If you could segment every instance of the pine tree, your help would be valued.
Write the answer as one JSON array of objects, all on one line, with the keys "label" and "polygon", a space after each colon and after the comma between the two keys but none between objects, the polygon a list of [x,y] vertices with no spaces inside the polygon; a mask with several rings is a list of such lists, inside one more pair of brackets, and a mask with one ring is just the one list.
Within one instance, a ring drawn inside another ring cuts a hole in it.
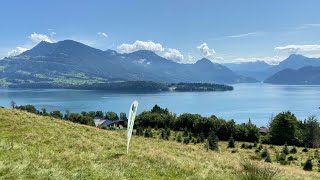
[{"label": "pine tree", "polygon": [[308,159],[305,163],[303,167],[303,170],[310,171],[312,171],[313,166],[312,161],[311,159]]},{"label": "pine tree", "polygon": [[219,149],[218,144],[218,138],[212,130],[209,134],[208,139],[208,148],[211,150],[217,150]]},{"label": "pine tree", "polygon": [[235,141],[233,137],[234,136],[231,136],[228,143],[228,148],[234,148],[235,146]]},{"label": "pine tree", "polygon": [[284,154],[288,155],[289,153],[288,147],[287,143],[285,143],[283,148],[282,151]]},{"label": "pine tree", "polygon": [[182,137],[180,133],[178,133],[178,135],[176,137],[176,141],[180,143],[181,141],[182,143]]}]

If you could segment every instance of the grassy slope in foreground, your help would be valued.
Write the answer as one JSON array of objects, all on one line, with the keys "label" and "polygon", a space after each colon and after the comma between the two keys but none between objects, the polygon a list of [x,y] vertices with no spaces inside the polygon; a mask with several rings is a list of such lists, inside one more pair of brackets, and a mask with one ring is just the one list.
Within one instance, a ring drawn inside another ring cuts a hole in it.
[{"label": "grassy slope in foreground", "polygon": [[[129,155],[125,155],[126,139],[125,131],[108,131],[66,122],[48,117],[39,116],[16,110],[0,109],[0,179],[17,179],[18,177],[22,179],[133,179],[131,178],[140,179],[143,177],[150,179],[237,179],[241,170],[240,162],[255,150],[239,150],[239,153],[232,154],[227,150],[225,141],[220,143],[220,152],[205,151],[202,145],[185,145],[172,141],[165,141],[157,139],[149,139],[141,137],[133,136]],[[281,179],[320,179],[319,173],[303,171],[301,167],[283,166],[276,164],[272,164],[273,167],[278,167],[281,171]],[[256,164],[260,166],[271,166],[267,163],[259,163],[257,160]]]}]

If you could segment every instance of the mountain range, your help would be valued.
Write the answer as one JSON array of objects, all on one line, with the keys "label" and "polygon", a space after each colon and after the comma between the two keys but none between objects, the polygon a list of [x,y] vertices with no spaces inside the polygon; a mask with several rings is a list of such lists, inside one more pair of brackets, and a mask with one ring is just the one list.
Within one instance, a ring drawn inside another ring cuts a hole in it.
[{"label": "mountain range", "polygon": [[[293,54],[276,66],[268,64],[263,61],[249,62],[237,64],[235,63],[222,64],[214,63],[204,57],[193,64],[181,64],[162,57],[151,51],[145,50],[140,50],[135,52],[123,54],[113,50],[99,50],[72,40],[65,40],[54,43],[41,42],[33,48],[16,56],[3,58],[0,62],[0,86],[7,87],[20,85],[46,83],[53,87],[63,84],[72,85],[95,84],[112,82],[135,81],[150,81],[164,83],[193,82],[233,84],[234,83],[246,83],[263,82],[275,84],[287,84],[309,82],[318,83],[312,79],[310,74],[307,78],[307,73],[299,73],[308,70],[313,73],[318,72],[319,68],[305,67],[312,66],[316,67],[320,66],[320,59],[316,58],[310,58],[300,55]],[[296,76],[288,74],[299,74],[299,76],[306,76],[300,80],[295,81]]]},{"label": "mountain range", "polygon": [[32,83],[72,84],[95,83],[122,81],[150,81],[166,83],[189,82],[229,83],[227,84],[249,82],[256,82],[255,79],[242,76],[221,65],[204,58],[193,64],[180,64],[162,57],[151,51],[143,50],[130,53],[121,54],[113,50],[102,51],[72,40],[66,40],[55,43],[41,42],[33,48],[17,56],[4,58],[0,62],[0,78],[3,86],[6,85]]},{"label": "mountain range", "polygon": [[[301,70],[306,71],[304,70],[308,69],[312,70],[307,66],[319,67],[320,65],[320,58],[310,58],[297,54],[291,54],[289,57],[282,61],[277,65],[271,65],[266,63],[262,61],[251,62],[236,64],[237,63],[223,64],[228,68],[241,75],[249,77],[253,77],[258,80],[262,82],[274,84],[291,84],[294,82],[298,84],[305,84],[299,81],[295,81],[296,76],[288,76],[287,74],[290,72],[297,72]],[[303,78],[307,81],[310,77],[306,77]],[[276,76],[278,81],[274,81]],[[308,67],[308,68],[303,69],[304,67]],[[301,76],[305,76],[302,73]],[[314,73],[316,71],[311,71]],[[310,79],[312,82],[316,83]]]}]

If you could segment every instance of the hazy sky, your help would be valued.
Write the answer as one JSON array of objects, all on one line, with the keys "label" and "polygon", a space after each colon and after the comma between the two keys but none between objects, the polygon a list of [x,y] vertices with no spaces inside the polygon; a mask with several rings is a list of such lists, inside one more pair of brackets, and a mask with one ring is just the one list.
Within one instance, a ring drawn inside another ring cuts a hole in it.
[{"label": "hazy sky", "polygon": [[160,55],[179,62],[186,63],[194,62],[202,57],[206,57],[216,62],[224,62],[264,60],[268,62],[274,62],[282,60],[287,57],[289,53],[297,53],[312,57],[320,57],[320,0],[270,0],[266,1],[258,0],[248,0],[244,1],[234,0],[215,1],[211,0],[201,0],[193,1],[183,0],[179,1],[169,0],[126,0],[105,1],[91,0],[19,0],[6,0],[1,2],[0,21],[2,25],[0,29],[0,58],[10,55],[14,55],[31,48],[37,43],[43,40],[54,42],[66,39],[72,39],[103,50],[112,49],[122,52],[129,52],[141,49],[147,49],[155,51]]}]

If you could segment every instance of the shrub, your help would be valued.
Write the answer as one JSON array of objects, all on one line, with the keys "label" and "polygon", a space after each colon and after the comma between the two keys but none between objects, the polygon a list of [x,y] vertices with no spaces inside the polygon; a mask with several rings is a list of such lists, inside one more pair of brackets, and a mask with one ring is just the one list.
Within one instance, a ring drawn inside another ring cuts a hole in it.
[{"label": "shrub", "polygon": [[246,148],[246,144],[244,143],[242,143],[241,146],[242,149]]},{"label": "shrub", "polygon": [[190,140],[188,136],[186,137],[184,137],[183,143],[185,144],[189,144]]},{"label": "shrub", "polygon": [[312,171],[313,166],[312,161],[313,160],[309,159],[304,163],[303,168],[303,170],[310,171]]},{"label": "shrub", "polygon": [[144,137],[153,137],[153,134],[151,128],[147,128],[144,133]]},{"label": "shrub", "polygon": [[235,146],[235,142],[233,136],[231,136],[228,143],[228,148],[234,148]]},{"label": "shrub", "polygon": [[260,155],[262,158],[266,158],[268,155],[269,154],[266,148],[264,148]]},{"label": "shrub", "polygon": [[202,143],[205,141],[205,137],[203,132],[201,132],[199,136],[199,142]]},{"label": "shrub", "polygon": [[282,151],[284,154],[288,155],[289,153],[288,147],[287,143],[285,143],[283,148]]},{"label": "shrub", "polygon": [[308,152],[308,150],[306,146],[305,146],[303,150],[301,151],[304,152]]},{"label": "shrub", "polygon": [[294,145],[290,151],[291,154],[293,154],[297,153],[297,150],[295,146]]},{"label": "shrub", "polygon": [[271,163],[272,162],[271,157],[269,153],[267,153],[267,155],[265,159],[265,162],[267,162]]},{"label": "shrub", "polygon": [[296,159],[292,156],[289,156],[287,159],[287,161],[294,161]]},{"label": "shrub", "polygon": [[250,144],[246,147],[249,149],[252,149],[253,148],[252,144]]},{"label": "shrub", "polygon": [[258,148],[254,151],[256,152],[260,152],[263,148],[262,144],[259,144]]},{"label": "shrub", "polygon": [[278,154],[277,159],[278,162],[281,162],[279,163],[283,165],[287,164],[286,159],[286,154],[284,152],[280,152],[282,153]]},{"label": "shrub", "polygon": [[180,133],[178,133],[176,137],[176,141],[180,143],[182,142],[182,137]]},{"label": "shrub", "polygon": [[218,138],[212,130],[209,134],[208,139],[208,148],[211,150],[218,150]]},{"label": "shrub", "polygon": [[254,143],[253,147],[257,147],[257,142],[254,142]]},{"label": "shrub", "polygon": [[143,131],[142,127],[138,126],[136,130],[136,135],[141,136],[143,136]]},{"label": "shrub", "polygon": [[231,153],[236,153],[237,151],[237,149],[232,149]]}]

